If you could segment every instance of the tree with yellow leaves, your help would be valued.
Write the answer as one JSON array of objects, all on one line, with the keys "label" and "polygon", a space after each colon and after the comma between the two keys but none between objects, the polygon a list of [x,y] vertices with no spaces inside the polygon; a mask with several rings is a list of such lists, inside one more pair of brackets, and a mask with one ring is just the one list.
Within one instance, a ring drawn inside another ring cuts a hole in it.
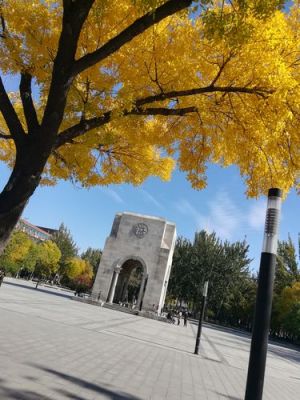
[{"label": "tree with yellow leaves", "polygon": [[86,272],[92,276],[89,277],[92,277],[93,273],[90,265],[89,262],[78,257],[71,257],[73,258],[69,258],[66,262],[65,276],[69,279],[71,280],[85,273]]},{"label": "tree with yellow leaves", "polygon": [[38,244],[39,249],[35,268],[34,273],[39,279],[44,279],[48,278],[48,279],[56,273],[58,269],[59,264],[58,264],[61,257],[61,253],[57,245],[51,239],[46,241]]},{"label": "tree with yellow leaves", "polygon": [[93,273],[93,269],[89,261],[76,257],[72,257],[67,260],[63,278],[63,282],[69,287],[76,289],[77,292],[84,291],[91,287],[92,283]]},{"label": "tree with yellow leaves", "polygon": [[293,340],[300,340],[300,281],[294,283],[292,287],[287,287],[283,289],[281,294],[278,300],[277,299],[278,323],[282,334],[287,337]]},{"label": "tree with yellow leaves", "polygon": [[300,161],[299,114],[299,8],[295,5],[286,13],[280,10],[281,0],[235,0],[231,1],[187,0],[33,0],[26,2],[19,0],[2,0],[0,10],[0,57],[2,74],[20,75],[19,93],[7,93],[0,79],[0,159],[12,168],[12,173],[0,196],[0,253],[31,195],[40,183],[53,184],[59,179],[73,179],[85,186],[127,182],[139,184],[151,174],[167,180],[175,164],[186,173],[194,188],[205,187],[205,168],[207,161],[225,165],[236,164],[247,183],[249,196],[257,196],[273,185],[286,190],[297,184]]},{"label": "tree with yellow leaves", "polygon": [[5,250],[0,257],[0,267],[8,272],[13,275],[19,272],[20,268],[22,268],[24,259],[25,259],[30,251],[31,247],[33,243],[26,233],[18,231],[14,231],[14,232],[11,236],[10,240]]}]

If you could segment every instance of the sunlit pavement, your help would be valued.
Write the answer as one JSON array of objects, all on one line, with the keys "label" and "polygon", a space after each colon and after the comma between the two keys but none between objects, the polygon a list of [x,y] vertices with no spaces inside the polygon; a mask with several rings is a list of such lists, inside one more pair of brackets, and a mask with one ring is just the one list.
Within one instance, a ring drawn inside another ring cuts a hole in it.
[{"label": "sunlit pavement", "polygon": [[[42,287],[35,291],[35,285],[21,280],[5,279],[0,291],[0,399],[36,400],[41,399],[72,399],[76,400],[105,399],[131,400],[138,399],[198,399],[230,399],[234,400],[243,399],[250,343],[249,336],[204,326],[199,357],[193,354],[195,342],[196,326],[190,324],[187,328],[156,321],[73,301],[70,297],[70,293]],[[300,396],[300,353],[296,350],[270,344],[265,382],[264,400],[298,400]]]}]

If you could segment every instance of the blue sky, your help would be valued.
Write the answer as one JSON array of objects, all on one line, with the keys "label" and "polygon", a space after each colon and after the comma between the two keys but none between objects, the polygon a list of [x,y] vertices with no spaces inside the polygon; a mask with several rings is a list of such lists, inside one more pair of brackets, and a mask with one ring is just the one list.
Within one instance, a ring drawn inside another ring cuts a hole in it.
[{"label": "blue sky", "polygon": [[[150,178],[140,187],[134,187],[130,185],[124,185],[83,189],[68,182],[60,182],[56,187],[41,187],[36,190],[22,216],[34,224],[57,228],[62,221],[67,225],[81,250],[88,247],[103,248],[105,240],[109,234],[114,216],[116,212],[127,211],[162,217],[176,223],[178,235],[192,239],[196,230],[205,229],[216,232],[221,238],[233,241],[246,239],[250,245],[250,257],[254,259],[252,263],[252,269],[258,269],[262,242],[266,203],[266,199],[250,200],[246,199],[245,193],[245,187],[236,167],[225,168],[210,165],[208,169],[208,186],[205,190],[199,191],[193,190],[182,172],[175,171],[172,180],[168,182],[163,182],[155,178]],[[293,190],[283,204],[280,234],[281,239],[286,239],[289,232],[295,243],[300,229],[299,212],[300,198]],[[0,182],[1,188],[5,184],[9,171],[5,166],[0,165]]]}]

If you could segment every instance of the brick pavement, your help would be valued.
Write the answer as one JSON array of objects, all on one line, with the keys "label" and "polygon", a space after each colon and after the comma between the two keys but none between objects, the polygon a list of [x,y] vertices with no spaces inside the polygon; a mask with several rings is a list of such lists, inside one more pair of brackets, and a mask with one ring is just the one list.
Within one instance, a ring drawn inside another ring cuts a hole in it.
[{"label": "brick pavement", "polygon": [[[190,325],[186,328],[135,316],[70,300],[69,294],[49,289],[34,290],[33,285],[23,281],[7,280],[0,289],[0,399],[41,400],[55,399],[94,400],[98,399],[137,400],[143,399],[160,400],[191,400],[195,399],[206,400],[225,399],[238,400],[243,399],[250,342],[246,335],[224,331],[210,327],[204,327],[199,356],[193,355],[195,341],[196,325]],[[270,345],[269,350],[265,383],[264,400],[298,400],[300,396],[300,352],[276,345]]]}]

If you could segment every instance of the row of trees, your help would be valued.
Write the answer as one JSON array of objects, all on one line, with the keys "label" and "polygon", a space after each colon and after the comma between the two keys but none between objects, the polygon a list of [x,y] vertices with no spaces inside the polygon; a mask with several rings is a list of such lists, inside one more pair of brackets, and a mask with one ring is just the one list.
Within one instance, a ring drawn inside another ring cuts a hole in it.
[{"label": "row of trees", "polygon": [[[171,302],[175,300],[182,304],[187,304],[189,308],[195,315],[199,309],[204,281],[209,280],[209,290],[207,308],[207,315],[209,319],[222,324],[244,328],[250,330],[252,322],[255,302],[257,283],[257,276],[250,271],[250,260],[248,256],[249,247],[245,240],[233,243],[223,242],[218,238],[215,233],[209,234],[204,230],[196,234],[193,242],[181,237],[177,239],[173,260],[173,264],[168,291],[168,300]],[[300,340],[300,274],[295,247],[292,241],[290,237],[288,240],[279,242],[275,281],[271,333],[277,337],[283,337],[290,340]]]},{"label": "row of trees", "polygon": [[23,271],[27,271],[28,274],[38,276],[54,276],[57,270],[58,263],[61,257],[61,252],[57,245],[51,240],[39,243],[33,241],[25,232],[15,231],[12,236],[5,250],[0,258],[1,267],[5,269],[6,272],[11,274],[16,275]]},{"label": "row of trees", "polygon": [[202,293],[203,284],[207,279],[209,282],[209,294],[208,298],[207,311],[209,318],[225,324],[245,326],[248,327],[251,322],[249,316],[253,307],[255,294],[255,282],[252,278],[249,270],[250,260],[247,255],[248,251],[248,246],[245,241],[233,243],[223,242],[218,238],[215,233],[209,234],[203,230],[196,234],[193,242],[183,238],[178,239],[176,245],[173,260],[173,266],[170,279],[169,288],[169,298],[176,298],[182,303],[187,303],[189,308],[195,313],[199,310]]},{"label": "row of trees", "polygon": [[90,247],[80,255],[78,248],[70,232],[64,224],[61,224],[57,232],[53,236],[53,240],[59,248],[61,252],[61,258],[59,262],[59,267],[58,272],[61,277],[61,282],[70,287],[79,288],[83,290],[90,288],[92,284],[97,271],[102,253],[100,249],[94,249]]},{"label": "row of trees", "polygon": [[[280,241],[278,247],[276,273],[275,279],[273,305],[271,327],[273,336],[282,337],[294,341],[300,341],[300,266],[297,260],[296,250],[290,236],[287,241]],[[300,242],[298,239],[298,249],[300,255]]]},{"label": "row of trees", "polygon": [[101,255],[101,250],[89,248],[79,256],[79,252],[70,232],[62,223],[58,231],[53,235],[51,239],[43,242],[37,242],[33,240],[24,232],[16,231],[12,234],[11,238],[4,252],[0,257],[0,265],[8,274],[30,278],[43,279],[62,284],[79,291],[90,289],[98,267]]}]

